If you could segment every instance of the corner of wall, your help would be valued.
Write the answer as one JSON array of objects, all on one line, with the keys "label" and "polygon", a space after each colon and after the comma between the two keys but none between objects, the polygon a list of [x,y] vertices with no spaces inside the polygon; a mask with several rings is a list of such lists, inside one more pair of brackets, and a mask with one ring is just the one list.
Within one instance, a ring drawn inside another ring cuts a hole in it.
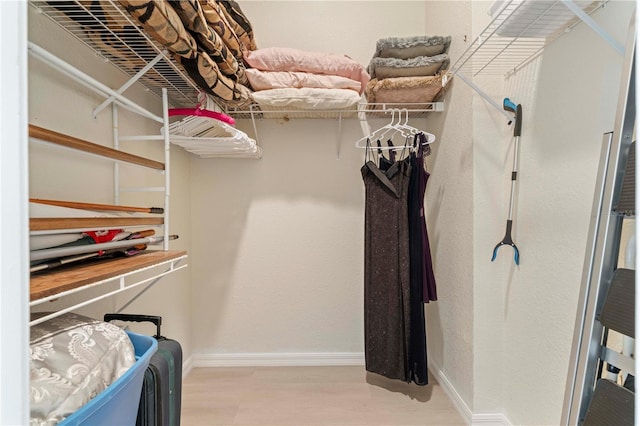
[{"label": "corner of wall", "polygon": [[444,372],[438,365],[429,358],[428,366],[430,371],[451,401],[458,412],[459,412],[466,424],[471,425],[473,418],[473,414],[471,410],[464,400],[457,391]]},{"label": "corner of wall", "polygon": [[460,414],[467,425],[474,426],[511,426],[512,424],[506,416],[506,415],[500,412],[484,413],[474,413],[465,402],[453,385],[449,380],[447,376],[438,365],[430,361],[429,364],[429,370],[454,405],[456,409]]}]

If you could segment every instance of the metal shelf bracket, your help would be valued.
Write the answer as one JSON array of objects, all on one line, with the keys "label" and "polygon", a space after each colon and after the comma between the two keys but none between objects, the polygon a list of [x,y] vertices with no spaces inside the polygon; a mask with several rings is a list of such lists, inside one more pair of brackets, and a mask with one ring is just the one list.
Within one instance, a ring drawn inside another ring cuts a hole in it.
[{"label": "metal shelf bracket", "polygon": [[613,47],[619,54],[624,55],[625,51],[624,46],[617,41],[596,22],[581,8],[572,0],[561,0],[564,5],[568,8],[579,18],[599,35]]}]

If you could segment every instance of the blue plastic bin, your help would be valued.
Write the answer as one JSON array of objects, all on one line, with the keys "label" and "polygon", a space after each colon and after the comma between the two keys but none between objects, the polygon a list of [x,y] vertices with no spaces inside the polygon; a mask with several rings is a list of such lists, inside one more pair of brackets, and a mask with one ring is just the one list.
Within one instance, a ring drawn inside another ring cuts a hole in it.
[{"label": "blue plastic bin", "polygon": [[135,425],[145,371],[149,364],[151,356],[157,351],[157,341],[154,337],[128,332],[127,333],[133,344],[137,361],[130,369],[102,392],[60,423],[59,425],[69,426],[76,425],[107,426],[128,426]]}]

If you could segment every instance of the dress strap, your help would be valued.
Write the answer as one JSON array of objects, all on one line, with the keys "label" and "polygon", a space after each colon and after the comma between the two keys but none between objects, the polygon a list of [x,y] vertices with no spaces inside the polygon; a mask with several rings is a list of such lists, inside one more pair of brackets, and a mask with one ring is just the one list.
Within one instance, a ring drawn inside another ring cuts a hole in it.
[{"label": "dress strap", "polygon": [[[395,158],[396,157],[395,152],[392,148],[389,152],[389,158],[391,162],[395,162],[396,161]],[[394,146],[391,139],[388,139],[387,142],[388,147],[389,147],[393,148]]]},{"label": "dress strap", "polygon": [[372,152],[372,147],[371,142],[369,138],[368,137],[366,141],[365,152],[365,164],[370,161],[372,161],[372,155],[371,150]]}]

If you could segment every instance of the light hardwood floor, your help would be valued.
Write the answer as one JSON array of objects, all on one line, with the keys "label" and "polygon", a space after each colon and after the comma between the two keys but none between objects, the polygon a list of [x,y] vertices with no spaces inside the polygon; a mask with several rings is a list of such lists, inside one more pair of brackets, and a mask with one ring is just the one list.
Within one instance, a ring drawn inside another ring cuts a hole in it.
[{"label": "light hardwood floor", "polygon": [[429,385],[422,387],[388,379],[366,372],[362,366],[344,367],[269,367],[247,368],[194,368],[183,382],[182,426],[230,425],[465,425],[464,421],[442,389],[430,375]]}]

